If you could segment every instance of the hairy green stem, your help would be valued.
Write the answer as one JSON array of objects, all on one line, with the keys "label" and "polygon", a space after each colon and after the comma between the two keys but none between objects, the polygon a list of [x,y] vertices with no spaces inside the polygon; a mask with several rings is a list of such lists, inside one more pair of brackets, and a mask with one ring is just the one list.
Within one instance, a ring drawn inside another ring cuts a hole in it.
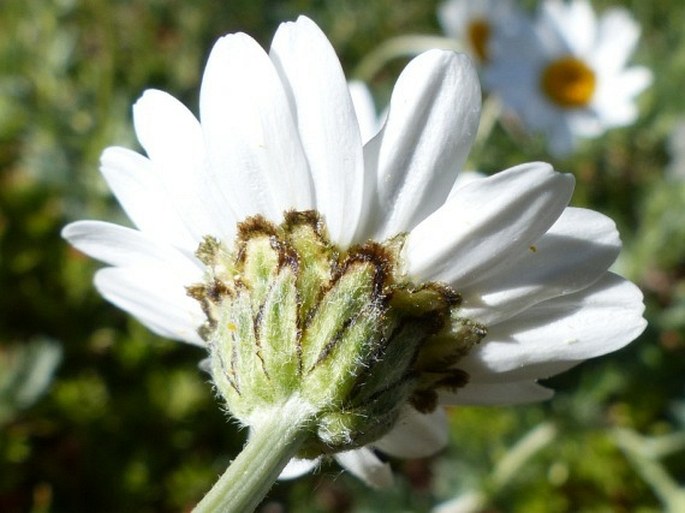
[{"label": "hairy green stem", "polygon": [[192,513],[248,513],[254,511],[263,499],[285,466],[308,436],[308,426],[312,418],[312,410],[299,400],[291,400],[280,407],[264,413],[262,421],[256,423],[244,448],[212,488],[195,508]]}]

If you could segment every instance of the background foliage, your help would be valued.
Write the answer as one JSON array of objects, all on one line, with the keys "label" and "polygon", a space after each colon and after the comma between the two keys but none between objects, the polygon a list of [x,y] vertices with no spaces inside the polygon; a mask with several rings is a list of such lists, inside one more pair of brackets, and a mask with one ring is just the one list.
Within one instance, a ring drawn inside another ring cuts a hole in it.
[{"label": "background foliage", "polygon": [[[132,133],[130,106],[146,87],[166,89],[197,111],[197,91],[204,62],[214,40],[224,33],[243,29],[267,45],[278,23],[304,12],[317,21],[331,39],[350,75],[365,56],[387,38],[410,33],[439,34],[434,1],[354,0],[197,0],[1,0],[0,5],[0,512],[188,512],[240,448],[244,435],[220,412],[206,376],[196,367],[203,354],[198,349],[160,339],[97,296],[90,281],[97,265],[69,248],[58,236],[62,225],[77,218],[123,219],[97,171],[99,153],[108,145],[138,146]],[[652,67],[656,82],[641,98],[642,116],[635,126],[610,132],[554,166],[577,175],[576,204],[605,212],[618,221],[626,247],[618,269],[644,288],[650,326],[642,337],[620,353],[589,362],[547,383],[559,391],[547,404],[513,408],[462,408],[451,411],[452,442],[446,452],[428,460],[394,461],[399,485],[387,491],[372,491],[331,464],[309,477],[275,487],[262,511],[299,513],[397,511],[425,512],[457,496],[472,508],[449,511],[527,512],[685,512],[685,282],[685,178],[670,173],[669,137],[685,109],[685,4],[680,2],[596,1],[597,10],[622,3],[632,11],[644,28],[636,61]],[[472,155],[472,165],[488,173],[534,159],[550,160],[539,140],[513,140],[497,126],[487,142]],[[373,77],[372,86],[381,106],[403,62],[392,62]]]}]

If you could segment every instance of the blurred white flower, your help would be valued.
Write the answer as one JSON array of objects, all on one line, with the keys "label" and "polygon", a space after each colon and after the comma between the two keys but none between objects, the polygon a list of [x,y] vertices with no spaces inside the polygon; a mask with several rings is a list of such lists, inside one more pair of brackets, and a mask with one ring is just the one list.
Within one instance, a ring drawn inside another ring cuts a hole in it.
[{"label": "blurred white flower", "polygon": [[[327,38],[309,18],[280,25],[268,54],[250,37],[239,32],[220,39],[209,56],[200,93],[200,122],[178,101],[162,91],[147,91],[134,106],[134,127],[147,156],[122,148],[107,148],[102,157],[101,172],[136,228],[129,228],[101,221],[79,221],[66,226],[62,234],[77,248],[111,266],[96,272],[95,285],[108,300],[127,311],[159,335],[206,347],[207,343],[197,331],[207,319],[201,305],[186,294],[187,287],[205,280],[205,267],[195,252],[207,235],[231,248],[241,222],[258,214],[271,223],[280,223],[287,211],[316,210],[325,223],[331,246],[341,253],[370,239],[381,242],[405,233],[399,264],[410,282],[452,291],[462,299],[439,322],[477,338],[475,346],[452,347],[443,340],[420,338],[417,357],[423,365],[436,355],[447,358],[425,388],[412,388],[412,398],[401,406],[392,430],[362,447],[333,455],[350,471],[377,487],[391,481],[390,467],[377,458],[374,448],[399,458],[432,455],[446,444],[448,430],[442,405],[502,405],[549,399],[553,393],[536,381],[559,373],[582,361],[622,348],[644,330],[642,295],[633,284],[607,271],[619,252],[620,242],[613,221],[596,212],[567,206],[573,190],[573,176],[556,172],[546,163],[530,163],[466,183],[456,181],[477,131],[481,89],[468,57],[436,49],[411,60],[396,82],[384,124],[365,145],[342,68]],[[282,475],[290,478],[315,467],[317,459],[294,459]],[[423,375],[421,369],[408,369],[401,386]],[[436,343],[428,349],[420,345],[429,340]]]},{"label": "blurred white flower", "polygon": [[640,27],[625,9],[615,8],[607,10],[597,19],[588,0],[547,0],[542,3],[532,31],[522,31],[511,37],[499,37],[492,42],[496,47],[496,57],[486,71],[487,83],[501,98],[506,109],[518,117],[529,131],[544,134],[552,152],[558,155],[568,154],[575,148],[578,138],[590,138],[599,136],[608,129],[633,123],[638,115],[636,98],[651,82],[652,76],[649,70],[640,66],[627,67],[627,63],[639,39]]},{"label": "blurred white flower", "polygon": [[486,65],[493,59],[493,49],[492,42],[494,38],[513,35],[528,29],[528,19],[517,3],[511,0],[447,0],[441,4],[438,10],[438,19],[446,35],[460,41],[465,45],[465,49],[475,60],[480,65]]}]

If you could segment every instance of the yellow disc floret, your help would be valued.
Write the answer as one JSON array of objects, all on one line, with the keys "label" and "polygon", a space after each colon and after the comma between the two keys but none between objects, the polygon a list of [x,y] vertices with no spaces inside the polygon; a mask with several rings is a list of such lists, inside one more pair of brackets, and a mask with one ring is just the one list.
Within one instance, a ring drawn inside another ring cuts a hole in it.
[{"label": "yellow disc floret", "polygon": [[541,87],[546,96],[554,103],[564,108],[582,108],[588,106],[591,101],[596,89],[596,76],[593,70],[583,61],[573,56],[566,56],[550,62],[544,69],[541,76]]},{"label": "yellow disc floret", "polygon": [[489,56],[488,53],[488,43],[491,31],[489,23],[483,19],[475,19],[468,25],[468,38],[469,42],[480,62],[486,62]]}]

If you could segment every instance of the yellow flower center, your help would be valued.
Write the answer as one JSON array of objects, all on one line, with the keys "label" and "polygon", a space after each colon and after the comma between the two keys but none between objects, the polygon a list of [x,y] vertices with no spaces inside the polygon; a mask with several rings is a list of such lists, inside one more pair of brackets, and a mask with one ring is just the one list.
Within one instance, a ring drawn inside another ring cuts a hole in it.
[{"label": "yellow flower center", "polygon": [[596,87],[596,77],[594,71],[582,61],[572,56],[566,56],[548,63],[542,74],[541,85],[542,89],[549,99],[558,105],[565,108],[579,108],[586,107],[590,102]]},{"label": "yellow flower center", "polygon": [[468,25],[468,39],[479,61],[484,62],[488,59],[487,45],[489,40],[491,31],[490,26],[485,19],[475,19]]}]

